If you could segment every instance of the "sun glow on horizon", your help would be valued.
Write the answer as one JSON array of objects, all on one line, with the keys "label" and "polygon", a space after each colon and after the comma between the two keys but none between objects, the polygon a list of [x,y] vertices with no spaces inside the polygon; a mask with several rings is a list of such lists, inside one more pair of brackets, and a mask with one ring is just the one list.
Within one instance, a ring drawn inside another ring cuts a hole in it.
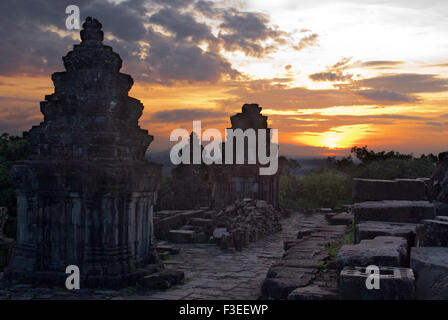
[{"label": "sun glow on horizon", "polygon": [[319,147],[323,147],[327,148],[331,150],[338,149],[343,149],[351,147],[367,136],[369,132],[371,125],[367,124],[362,124],[358,125],[346,125],[342,126],[334,127],[327,131],[318,133],[312,132],[304,132],[300,135],[295,138],[296,141],[304,144],[310,146]]}]

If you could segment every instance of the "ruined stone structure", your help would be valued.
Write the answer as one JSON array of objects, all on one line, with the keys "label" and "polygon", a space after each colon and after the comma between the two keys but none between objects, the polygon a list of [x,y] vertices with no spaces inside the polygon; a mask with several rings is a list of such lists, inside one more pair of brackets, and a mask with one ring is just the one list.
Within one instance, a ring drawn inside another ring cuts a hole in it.
[{"label": "ruined stone structure", "polygon": [[[196,142],[191,134],[190,143],[183,148],[190,148],[190,164],[179,164],[172,170],[172,179],[168,188],[164,188],[158,208],[162,210],[183,210],[198,209],[202,207],[209,207],[220,209],[237,201],[246,198],[264,200],[271,204],[277,209],[279,205],[279,178],[280,168],[275,175],[260,175],[260,169],[261,165],[258,161],[254,164],[248,164],[248,153],[252,152],[257,156],[257,150],[249,150],[247,142],[245,146],[244,159],[244,164],[236,164],[236,138],[233,144],[233,164],[225,164],[225,143],[221,144],[222,164],[215,164],[207,165],[202,162],[198,164],[193,164],[193,146]],[[254,129],[257,134],[259,129],[267,129],[266,141],[267,155],[269,155],[269,135],[270,129],[267,124],[267,117],[261,114],[261,108],[256,104],[244,104],[241,112],[231,117],[231,129],[241,129],[243,132],[248,129]]]},{"label": "ruined stone structure", "polygon": [[188,164],[181,163],[172,169],[171,173],[172,177],[162,186],[157,205],[157,209],[170,210],[183,210],[198,209],[202,207],[212,207],[210,193],[211,195],[211,182],[210,171],[207,165],[202,162],[202,157],[200,163],[196,164],[193,161],[193,150],[195,145],[202,152],[203,148],[195,133],[191,132],[189,143],[186,144],[181,151],[181,153],[188,151],[190,160]]},{"label": "ruined stone structure", "polygon": [[41,105],[44,121],[31,129],[28,136],[32,149],[32,155],[29,160],[16,163],[13,170],[18,199],[18,219],[17,242],[12,260],[5,275],[9,278],[22,278],[63,285],[67,276],[65,272],[67,265],[76,265],[81,269],[81,286],[118,286],[133,282],[141,275],[139,266],[154,263],[152,214],[162,167],[145,162],[145,152],[153,138],[137,124],[144,108],[139,100],[129,97],[128,93],[133,83],[131,76],[119,72],[123,60],[108,46],[103,45],[102,25],[95,19],[87,18],[81,32],[82,43],[74,47],[63,59],[66,71],[53,73],[52,77],[55,87],[54,93],[46,96]]},{"label": "ruined stone structure", "polygon": [[[213,165],[211,176],[213,180],[212,195],[212,201],[215,208],[223,207],[237,200],[246,198],[264,200],[271,204],[278,209],[279,206],[279,176],[278,172],[273,175],[260,175],[259,169],[262,165],[258,162],[255,164],[247,164],[249,148],[245,147],[244,164],[236,164],[236,160],[235,143],[233,145],[234,150],[233,154],[234,160],[232,164]],[[244,131],[251,128],[258,132],[259,129],[267,129],[267,154],[269,154],[269,135],[270,129],[267,124],[267,116],[263,116],[261,113],[262,108],[257,104],[245,104],[242,108],[242,112],[231,117],[231,129],[240,129]],[[223,160],[225,158],[225,142],[222,147]]]}]

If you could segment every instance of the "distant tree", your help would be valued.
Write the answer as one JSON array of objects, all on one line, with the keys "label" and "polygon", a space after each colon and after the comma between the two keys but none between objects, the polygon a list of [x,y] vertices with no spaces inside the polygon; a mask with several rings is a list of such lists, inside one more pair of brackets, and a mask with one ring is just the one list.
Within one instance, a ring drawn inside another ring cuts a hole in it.
[{"label": "distant tree", "polygon": [[284,156],[280,156],[278,157],[279,165],[279,171],[280,175],[292,175],[295,170],[300,168],[301,166],[298,160],[292,158],[288,158]]},{"label": "distant tree", "polygon": [[387,151],[376,152],[367,149],[367,146],[362,147],[354,146],[351,150],[351,154],[355,154],[356,158],[362,161],[362,164],[367,164],[375,161],[393,159],[410,160],[414,158],[412,154],[401,154],[398,152],[393,151],[385,152]]}]

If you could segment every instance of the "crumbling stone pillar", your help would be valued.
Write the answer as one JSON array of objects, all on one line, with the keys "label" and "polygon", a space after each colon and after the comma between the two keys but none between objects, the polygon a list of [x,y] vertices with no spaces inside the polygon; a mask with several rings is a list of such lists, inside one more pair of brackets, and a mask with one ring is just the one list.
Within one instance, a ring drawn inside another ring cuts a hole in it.
[{"label": "crumbling stone pillar", "polygon": [[22,278],[63,285],[67,276],[65,272],[67,265],[78,265],[81,273],[81,286],[118,286],[133,283],[142,275],[137,267],[154,263],[156,259],[153,248],[153,207],[161,174],[161,166],[150,164],[145,160],[145,153],[153,138],[137,124],[144,108],[139,100],[129,97],[128,93],[133,83],[131,76],[119,72],[122,62],[121,57],[108,46],[103,45],[102,25],[95,19],[87,18],[81,32],[82,43],[74,47],[63,59],[66,71],[53,73],[52,77],[55,87],[54,93],[46,96],[41,105],[44,121],[30,130],[28,136],[32,149],[32,155],[29,160],[16,163],[13,168],[18,200],[18,223],[17,242],[12,260],[6,273],[7,278]]},{"label": "crumbling stone pillar", "polygon": [[[263,167],[257,160],[255,164],[248,164],[248,152],[255,152],[256,155],[258,149],[249,151],[248,143],[245,143],[244,150],[244,164],[236,164],[236,139],[233,140],[233,164],[212,165],[210,177],[213,179],[212,196],[212,200],[214,207],[218,208],[223,207],[234,202],[234,201],[246,198],[264,200],[271,204],[276,208],[279,208],[279,172],[272,175],[260,175],[260,167]],[[266,146],[267,154],[269,154],[269,145],[271,140],[270,133],[272,129],[268,127],[267,116],[263,116],[261,113],[262,108],[257,104],[244,104],[242,107],[242,112],[230,117],[232,130],[240,129],[244,132],[249,129],[254,129],[257,134],[260,129],[266,130]],[[222,146],[223,159],[225,159],[225,144],[230,142],[226,141]],[[258,136],[256,138],[258,144]]]}]

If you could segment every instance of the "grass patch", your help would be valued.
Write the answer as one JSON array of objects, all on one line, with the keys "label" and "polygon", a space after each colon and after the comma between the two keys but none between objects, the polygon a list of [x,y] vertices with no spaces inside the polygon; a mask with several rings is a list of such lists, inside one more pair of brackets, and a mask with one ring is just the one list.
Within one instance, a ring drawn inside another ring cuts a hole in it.
[{"label": "grass patch", "polygon": [[353,244],[354,242],[354,231],[355,227],[354,226],[354,222],[352,222],[352,223],[349,227],[347,233],[345,233],[343,237],[338,241],[330,244],[328,248],[328,252],[330,257],[330,260],[333,260],[336,256],[340,248],[344,245],[349,244]]}]

